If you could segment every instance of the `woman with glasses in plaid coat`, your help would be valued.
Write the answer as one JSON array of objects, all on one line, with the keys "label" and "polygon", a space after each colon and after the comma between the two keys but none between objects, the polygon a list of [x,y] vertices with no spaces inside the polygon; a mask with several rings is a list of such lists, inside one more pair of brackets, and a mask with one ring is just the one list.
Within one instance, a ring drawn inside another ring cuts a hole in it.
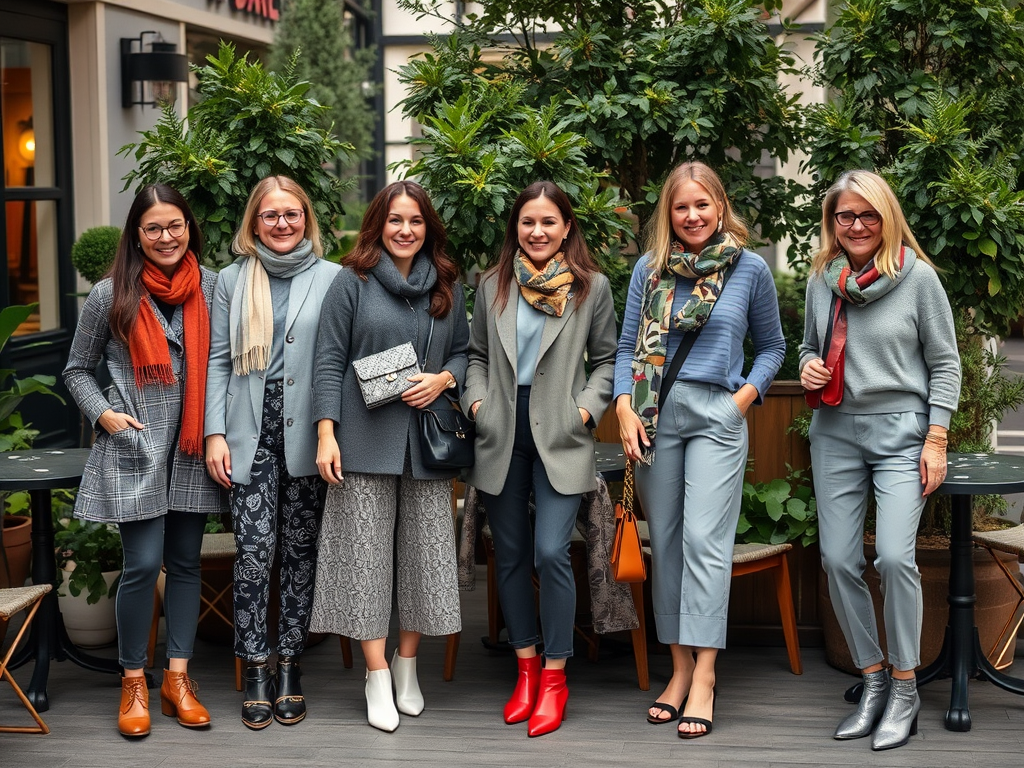
[{"label": "woman with glasses in plaid coat", "polygon": [[[165,670],[160,694],[162,711],[187,727],[209,726],[211,716],[195,697],[195,684],[188,678],[187,665],[192,654],[200,601],[200,555],[207,514],[221,512],[220,490],[206,475],[203,459],[203,408],[210,335],[209,312],[216,275],[198,264],[203,241],[197,222],[181,194],[164,184],[145,186],[133,200],[110,273],[92,289],[84,304],[63,380],[97,435],[76,499],[75,517],[118,525],[124,549],[124,565],[116,599],[119,660],[124,669],[118,726],[123,736],[143,736],[151,732],[145,667],[155,585],[162,566],[166,570],[165,605],[169,669]],[[113,383],[105,390],[99,385],[95,371],[104,357]]]}]

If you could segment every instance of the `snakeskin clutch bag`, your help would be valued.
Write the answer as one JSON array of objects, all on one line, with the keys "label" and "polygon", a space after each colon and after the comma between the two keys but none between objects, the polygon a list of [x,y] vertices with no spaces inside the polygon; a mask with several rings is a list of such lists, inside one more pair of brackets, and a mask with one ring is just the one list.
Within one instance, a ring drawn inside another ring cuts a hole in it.
[{"label": "snakeskin clutch bag", "polygon": [[413,345],[408,342],[353,361],[353,366],[362,395],[368,408],[372,409],[398,400],[405,391],[414,386],[415,382],[408,381],[408,377],[419,374],[421,370]]}]

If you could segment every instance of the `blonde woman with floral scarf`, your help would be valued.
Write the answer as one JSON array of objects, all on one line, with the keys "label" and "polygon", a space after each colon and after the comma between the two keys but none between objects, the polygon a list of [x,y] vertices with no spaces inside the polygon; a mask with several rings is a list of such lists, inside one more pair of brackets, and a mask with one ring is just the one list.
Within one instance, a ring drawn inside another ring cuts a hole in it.
[{"label": "blonde woman with floral scarf", "polygon": [[[477,421],[476,460],[466,480],[481,492],[494,541],[499,597],[518,664],[517,685],[503,712],[506,724],[528,721],[528,735],[537,736],[556,730],[563,720],[567,697],[565,665],[572,652],[575,589],[568,548],[582,494],[596,488],[595,444],[591,433],[609,403],[615,356],[615,317],[609,284],[588,252],[567,195],[553,183],[542,180],[523,189],[512,208],[497,266],[484,276],[477,293],[469,349],[469,366],[463,404]],[[540,584],[540,634],[538,630],[532,575],[535,564]],[[536,500],[536,518],[532,529],[528,503],[532,491]],[[537,647],[543,637],[543,669]]]},{"label": "blonde woman with floral scarf", "polygon": [[[725,646],[732,555],[748,449],[745,415],[750,406],[761,401],[782,362],[785,350],[775,288],[770,270],[760,256],[743,248],[748,230],[733,211],[718,175],[702,162],[688,162],[674,169],[666,179],[650,229],[648,252],[637,263],[631,279],[616,360],[614,396],[626,458],[636,462],[636,489],[650,528],[654,611],[659,640],[670,647],[674,671],[667,687],[646,712],[652,725],[678,721],[679,738],[696,738],[711,733],[715,694],[715,663],[718,651]],[[673,380],[661,386],[681,345],[686,338],[692,346]],[[755,351],[752,369],[743,376],[743,342],[749,334]]]}]

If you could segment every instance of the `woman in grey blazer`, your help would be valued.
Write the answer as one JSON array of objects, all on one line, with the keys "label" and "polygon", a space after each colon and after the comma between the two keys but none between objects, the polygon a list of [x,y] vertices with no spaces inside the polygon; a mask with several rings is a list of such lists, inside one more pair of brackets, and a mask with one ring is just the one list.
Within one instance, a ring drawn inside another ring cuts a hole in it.
[{"label": "woman in grey blazer", "polygon": [[[610,402],[616,346],[614,308],[609,284],[590,255],[567,196],[552,182],[542,181],[523,189],[512,208],[497,266],[484,276],[477,294],[471,333],[466,392],[461,401],[477,421],[476,458],[466,480],[481,492],[494,540],[499,597],[518,661],[518,681],[503,714],[507,724],[527,720],[530,737],[554,731],[561,725],[568,696],[564,668],[572,653],[575,586],[569,558],[569,544],[582,494],[597,487],[594,442],[591,432]],[[540,612],[545,664],[541,670],[532,573],[535,564],[540,581]],[[528,502],[532,491],[536,502],[536,521],[532,527]]]},{"label": "woman in grey blazer", "polygon": [[[151,731],[144,671],[156,580],[163,566],[166,570],[165,601],[168,665],[160,692],[163,710],[188,728],[210,725],[209,713],[197,700],[187,670],[193,650],[200,599],[200,554],[207,513],[221,512],[219,488],[207,478],[202,461],[203,406],[210,335],[209,306],[216,275],[199,265],[202,234],[184,198],[173,188],[160,184],[143,187],[132,203],[110,272],[86,297],[64,375],[65,384],[98,435],[85,468],[75,506],[75,517],[118,525],[124,549],[124,565],[116,599],[119,659],[124,671],[118,726],[124,736],[145,736]],[[104,356],[113,383],[104,391],[96,379],[96,368]]]},{"label": "woman in grey blazer", "polygon": [[[461,630],[450,482],[454,472],[427,468],[420,452],[419,411],[464,380],[468,331],[464,299],[456,265],[447,255],[445,229],[424,190],[414,182],[400,180],[380,191],[367,207],[357,243],[326,297],[317,347],[314,386],[314,417],[319,421],[318,467],[329,486],[321,534],[312,627],[316,631],[341,634],[360,640],[366,664],[367,722],[384,731],[393,731],[399,726],[399,713],[417,717],[425,704],[418,684],[416,661],[421,635],[449,635]],[[398,400],[369,410],[362,397],[353,362],[411,341],[424,371],[408,378],[411,385]],[[385,651],[392,606],[393,576],[397,594],[399,641],[389,667]]]},{"label": "woman in grey blazer", "polygon": [[[214,300],[206,420],[207,471],[230,492],[236,551],[234,571],[235,655],[247,661],[242,720],[249,729],[263,729],[275,719],[286,726],[301,721],[306,713],[298,663],[308,632],[323,489],[315,462],[316,433],[312,415],[313,360],[321,305],[328,286],[341,267],[323,260],[318,224],[306,192],[294,181],[281,175],[262,179],[252,190],[232,249],[240,258],[219,273]],[[267,620],[271,573],[277,548],[280,552],[280,607],[277,637],[277,680],[267,665],[270,654]]]}]

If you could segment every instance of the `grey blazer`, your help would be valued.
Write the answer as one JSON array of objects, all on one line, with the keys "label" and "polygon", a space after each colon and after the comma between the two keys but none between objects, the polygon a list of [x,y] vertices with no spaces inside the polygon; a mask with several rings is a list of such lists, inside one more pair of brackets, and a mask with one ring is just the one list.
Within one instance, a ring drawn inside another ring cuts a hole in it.
[{"label": "grey blazer", "polygon": [[[339,265],[319,259],[312,267],[291,278],[285,330],[284,359],[284,417],[285,461],[288,472],[294,477],[317,475],[316,456],[318,437],[312,414],[312,392],[315,351],[322,301],[334,278],[342,269]],[[265,371],[255,371],[246,376],[235,375],[231,365],[229,314],[240,267],[237,261],[221,271],[217,280],[211,316],[211,347],[208,371],[205,428],[206,436],[221,434],[225,436],[230,452],[233,483],[248,484],[261,429],[265,378]]]},{"label": "grey blazer", "polygon": [[[537,449],[554,490],[566,495],[589,492],[596,489],[596,468],[593,437],[589,426],[582,422],[577,407],[586,408],[596,426],[611,399],[617,338],[612,296],[607,278],[595,273],[587,300],[580,305],[575,298],[569,300],[561,318],[546,316],[530,400],[532,430]],[[482,401],[476,416],[477,428],[474,465],[467,473],[467,483],[486,493],[499,495],[505,483],[514,442],[517,383],[517,335],[518,284],[512,282],[504,312],[495,316],[492,307],[497,288],[496,275],[486,277],[478,289],[471,329],[467,383],[461,403],[468,414],[474,401]],[[584,355],[589,359],[591,374],[587,376]]]},{"label": "grey blazer", "polygon": [[[137,387],[128,347],[111,335],[108,318],[113,296],[112,280],[105,279],[96,284],[85,300],[63,377],[68,389],[86,418],[97,428],[96,440],[86,464],[75,505],[76,517],[107,522],[129,522],[160,517],[169,509],[206,514],[222,512],[220,488],[208,477],[203,459],[181,453],[178,444],[185,379],[182,308],[177,306],[169,324],[154,303],[153,308],[167,339],[176,384]],[[128,414],[146,426],[140,431],[130,428],[110,435],[96,424],[100,414],[109,409]],[[201,267],[203,293],[209,310],[216,276],[212,271]],[[100,388],[94,372],[104,354],[112,381],[105,391]]]}]

